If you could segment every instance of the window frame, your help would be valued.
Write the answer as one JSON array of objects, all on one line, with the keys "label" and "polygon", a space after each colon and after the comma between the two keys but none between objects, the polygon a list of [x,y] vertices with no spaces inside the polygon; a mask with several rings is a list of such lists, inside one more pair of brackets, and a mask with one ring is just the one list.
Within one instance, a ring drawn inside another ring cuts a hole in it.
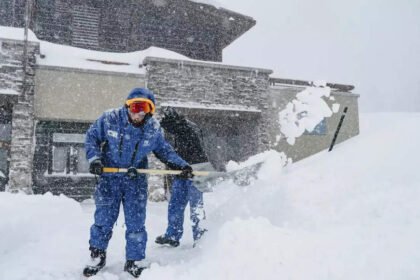
[{"label": "window frame", "polygon": [[[49,177],[92,177],[93,175],[89,173],[87,160],[84,156],[84,152],[80,152],[84,150],[84,142],[85,134],[79,133],[52,133],[51,135],[49,149],[50,159],[48,162],[48,171],[45,175]],[[54,149],[57,147],[65,148],[65,166],[63,171],[54,171],[54,164],[55,160],[54,155]],[[88,167],[84,170],[80,170],[79,160],[83,157],[86,161],[85,165]]]}]

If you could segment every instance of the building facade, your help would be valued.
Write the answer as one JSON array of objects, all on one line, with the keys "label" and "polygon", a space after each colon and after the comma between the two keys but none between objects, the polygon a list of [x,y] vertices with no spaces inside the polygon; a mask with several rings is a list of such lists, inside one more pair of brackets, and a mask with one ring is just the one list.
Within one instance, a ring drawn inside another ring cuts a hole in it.
[{"label": "building facade", "polygon": [[[30,27],[39,39],[55,43],[101,51],[120,52],[129,52],[147,49],[152,46],[168,49],[182,54],[193,59],[216,61],[222,61],[222,50],[232,42],[256,24],[255,19],[221,8],[186,0],[60,0],[32,0],[31,19]],[[24,13],[27,0],[1,0],[0,5],[0,25],[18,27],[24,27]]]},{"label": "building facade", "polygon": [[[23,57],[25,42],[17,39],[2,38],[0,34],[0,190],[23,190],[27,192],[62,194],[81,200],[91,196],[96,180],[89,172],[84,149],[85,133],[91,123],[99,117],[105,110],[121,106],[131,88],[148,86],[155,93],[157,102],[157,118],[162,107],[171,106],[199,125],[204,132],[206,149],[212,161],[221,166],[230,160],[240,161],[270,148],[284,152],[295,161],[325,149],[330,145],[341,114],[335,114],[321,123],[320,128],[304,135],[292,147],[283,139],[278,139],[279,128],[278,113],[310,83],[306,81],[276,79],[271,76],[272,70],[249,67],[242,67],[212,62],[146,57],[141,64],[138,73],[119,72],[47,65],[40,63],[46,54],[41,53],[43,41],[31,41],[26,44],[28,57]],[[358,95],[352,93],[353,86],[329,84],[336,102],[340,103],[340,108],[349,107],[348,113],[338,138],[338,143],[359,134],[358,111]],[[36,1],[38,17],[32,24],[38,23],[37,31],[44,23],[39,19],[48,15],[63,3],[58,0]],[[77,45],[73,35],[58,36],[61,26],[57,29],[51,28],[50,36],[38,32],[45,39],[62,44]],[[109,44],[98,38],[98,45],[85,45],[88,49],[128,51],[131,43]],[[188,56],[207,60],[220,61],[223,44],[215,49],[216,55],[205,49],[197,49],[197,54]],[[62,1],[72,5],[62,9],[62,13],[72,13],[77,5],[94,6],[102,12],[106,12],[99,4],[107,1],[88,1],[78,2]],[[221,38],[229,37],[230,41],[244,30],[226,36],[226,31],[214,25],[212,30]],[[238,15],[233,12],[208,7],[203,4],[204,9],[212,9],[220,17]],[[170,1],[153,1],[153,9],[168,7]],[[19,23],[19,12],[15,9],[24,1],[15,0],[14,24]],[[161,178],[151,177],[151,187],[163,186]],[[175,48],[175,43],[168,34],[166,43]],[[41,8],[48,2],[52,6],[48,13]],[[152,167],[163,168],[158,161],[152,159]],[[207,21],[208,11],[201,12],[203,22]],[[190,51],[188,45],[184,45],[183,55]],[[136,1],[149,7],[150,1]],[[194,11],[194,17],[200,17],[200,12]],[[59,41],[64,38],[73,38],[72,41]],[[9,1],[2,1],[0,5],[8,5]],[[186,4],[184,12],[192,8]],[[256,22],[245,16],[241,16],[251,22]],[[120,8],[131,2],[124,2]]]}]

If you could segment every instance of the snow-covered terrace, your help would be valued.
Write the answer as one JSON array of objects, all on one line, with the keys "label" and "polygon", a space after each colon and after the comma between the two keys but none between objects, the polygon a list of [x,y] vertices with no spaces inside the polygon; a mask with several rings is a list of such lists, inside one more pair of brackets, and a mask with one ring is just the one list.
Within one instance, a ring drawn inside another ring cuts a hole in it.
[{"label": "snow-covered terrace", "polygon": [[[243,66],[234,66],[228,65],[218,62],[209,62],[198,60],[194,60],[175,52],[160,48],[154,47],[150,47],[145,50],[126,53],[103,52],[90,50],[69,46],[56,44],[45,41],[39,40],[32,31],[28,31],[28,42],[37,43],[40,45],[40,54],[37,60],[37,65],[42,66],[48,66],[101,71],[126,73],[137,74],[145,74],[145,69],[143,66],[143,60],[147,57],[154,57],[194,62],[201,64],[218,65],[237,68]],[[21,28],[17,28],[0,26],[0,39],[24,41],[24,30]],[[255,69],[256,71],[267,69]]]},{"label": "snow-covered terrace", "polygon": [[[145,70],[142,66],[142,62],[145,57],[149,56],[166,58],[184,60],[192,60],[184,56],[169,50],[153,47],[140,51],[125,53],[117,53],[94,51],[68,46],[56,44],[44,41],[38,39],[33,32],[29,30],[28,35],[28,41],[40,44],[40,55],[37,60],[37,64],[41,66],[51,66],[82,69],[139,74],[144,74]],[[24,30],[21,28],[17,28],[0,26],[0,39],[24,41]]]}]

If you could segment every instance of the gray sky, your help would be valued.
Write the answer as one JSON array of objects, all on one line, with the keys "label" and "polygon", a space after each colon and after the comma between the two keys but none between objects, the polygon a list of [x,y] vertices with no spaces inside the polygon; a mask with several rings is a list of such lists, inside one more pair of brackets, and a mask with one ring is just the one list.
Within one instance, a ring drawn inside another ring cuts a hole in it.
[{"label": "gray sky", "polygon": [[257,20],[257,25],[224,50],[224,63],[267,68],[274,70],[274,77],[314,80],[325,80],[330,82],[354,84],[356,88],[354,92],[360,94],[359,104],[362,112],[379,111],[420,111],[420,15],[420,0],[262,0],[216,0],[223,7],[250,16]]}]

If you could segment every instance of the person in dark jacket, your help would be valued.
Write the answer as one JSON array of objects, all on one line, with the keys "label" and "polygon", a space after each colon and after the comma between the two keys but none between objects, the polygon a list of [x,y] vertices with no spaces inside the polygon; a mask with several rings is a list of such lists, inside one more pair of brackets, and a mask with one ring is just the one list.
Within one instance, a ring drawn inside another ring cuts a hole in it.
[{"label": "person in dark jacket", "polygon": [[[135,88],[130,92],[123,107],[105,112],[97,121],[93,123],[87,132],[85,147],[91,173],[100,176],[94,195],[96,208],[94,216],[94,223],[90,230],[89,248],[91,252],[92,264],[85,267],[83,272],[85,276],[92,276],[105,266],[106,258],[106,252],[112,233],[112,229],[119,215],[120,204],[122,203],[124,212],[126,228],[126,262],[123,269],[135,277],[139,276],[143,269],[136,262],[145,258],[145,252],[147,237],[145,226],[146,208],[148,193],[147,178],[145,174],[137,174],[137,168],[148,169],[148,161],[147,156],[152,152],[164,163],[174,168],[183,170],[180,177],[187,178],[192,178],[192,169],[188,163],[179,156],[165,139],[159,123],[153,116],[155,109],[155,99],[152,92],[144,88]],[[128,169],[125,173],[117,171],[121,168]]]},{"label": "person in dark jacket", "polygon": [[[172,182],[172,188],[171,195],[168,207],[168,225],[165,234],[157,237],[155,242],[159,244],[166,244],[175,247],[179,246],[179,241],[183,234],[184,212],[187,204],[190,204],[190,216],[192,223],[193,238],[195,242],[201,237],[206,230],[200,227],[200,221],[204,218],[203,199],[203,193],[196,188],[191,180],[182,178],[175,176]],[[183,116],[177,113],[175,109],[171,107],[167,107],[162,110],[163,117],[160,123],[163,129],[172,136],[174,144],[172,143],[177,153],[185,160],[197,170],[203,168],[203,166],[210,166],[207,156],[204,150],[203,139],[202,133],[196,124],[188,120]]]}]

